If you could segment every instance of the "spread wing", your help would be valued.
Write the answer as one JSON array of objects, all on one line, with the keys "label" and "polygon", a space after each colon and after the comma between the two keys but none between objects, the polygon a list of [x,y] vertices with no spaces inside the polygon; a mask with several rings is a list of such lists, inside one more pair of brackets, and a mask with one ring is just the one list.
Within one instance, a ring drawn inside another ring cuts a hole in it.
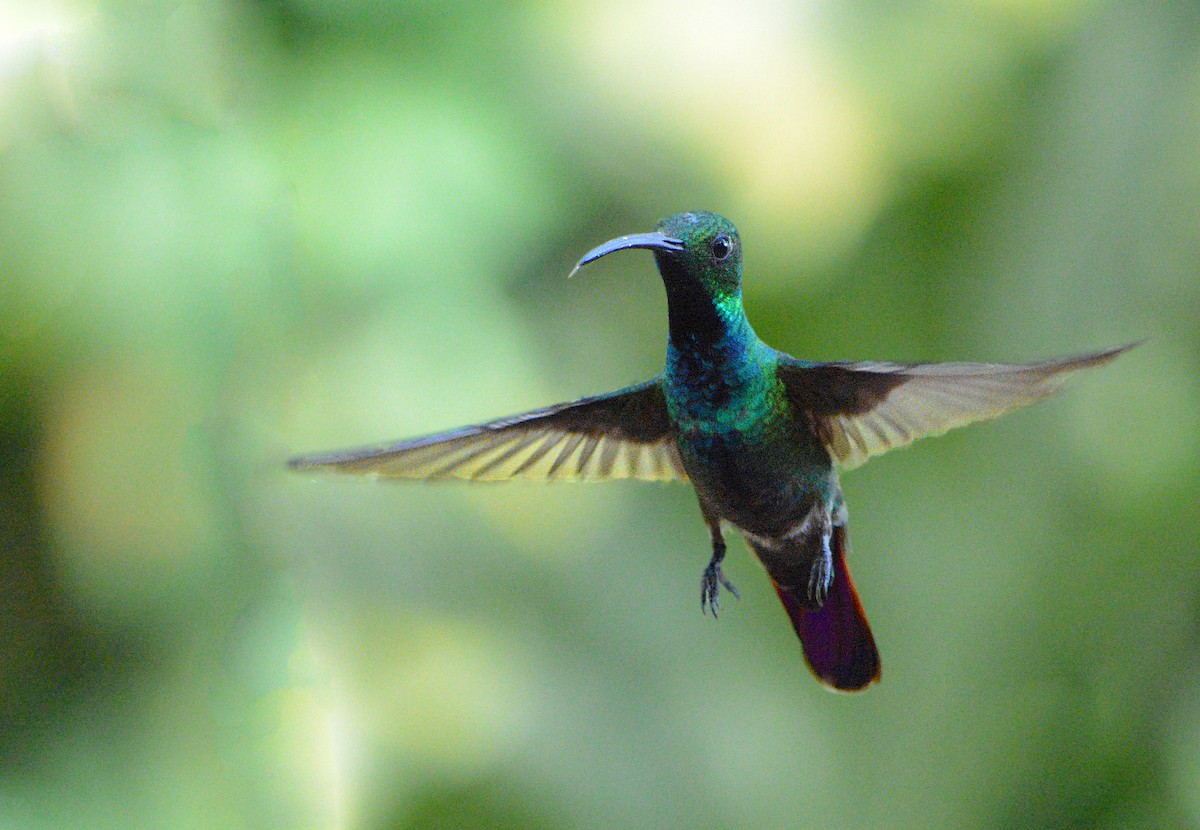
[{"label": "spread wing", "polygon": [[873,456],[928,435],[934,435],[972,422],[996,417],[1016,407],[1031,403],[1055,393],[1071,373],[1107,363],[1136,343],[1082,356],[1027,364],[947,363],[916,364],[860,362],[808,364],[782,356],[779,370],[789,402],[799,411],[808,414],[815,430],[837,462],[846,468],[854,468]]},{"label": "spread wing", "polygon": [[292,459],[288,465],[297,470],[321,469],[396,478],[421,479],[452,478],[493,481],[510,479],[599,480],[625,478],[648,480],[687,480],[671,428],[660,380],[656,379],[616,392],[558,405],[444,433],[386,445]]}]

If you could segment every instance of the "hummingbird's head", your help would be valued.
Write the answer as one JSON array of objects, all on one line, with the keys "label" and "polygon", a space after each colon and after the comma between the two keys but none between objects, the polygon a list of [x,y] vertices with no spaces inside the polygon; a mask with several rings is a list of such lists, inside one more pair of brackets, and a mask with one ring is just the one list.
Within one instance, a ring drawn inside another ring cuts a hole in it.
[{"label": "hummingbird's head", "polygon": [[655,256],[658,267],[668,290],[694,288],[697,284],[707,294],[715,298],[724,298],[741,293],[741,244],[736,228],[728,219],[711,212],[697,211],[677,214],[659,222],[655,230],[680,243],[680,250],[655,249]]},{"label": "hummingbird's head", "polygon": [[697,211],[677,214],[659,222],[654,232],[620,237],[600,245],[585,255],[572,271],[572,275],[582,267],[614,251],[637,248],[652,250],[668,293],[681,290],[691,292],[697,289],[714,299],[721,300],[740,295],[741,271],[741,243],[736,229],[728,219],[710,212]]}]

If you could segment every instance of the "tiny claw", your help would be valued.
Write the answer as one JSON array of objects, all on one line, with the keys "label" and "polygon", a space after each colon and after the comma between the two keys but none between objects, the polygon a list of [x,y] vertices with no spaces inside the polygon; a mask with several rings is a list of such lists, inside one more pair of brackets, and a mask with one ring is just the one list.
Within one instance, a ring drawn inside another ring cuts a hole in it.
[{"label": "tiny claw", "polygon": [[727,589],[735,598],[740,600],[740,596],[737,590],[725,576],[719,564],[711,561],[706,568],[702,577],[701,607],[704,614],[710,610],[715,620],[719,615],[719,594],[721,586]]},{"label": "tiny claw", "polygon": [[722,586],[732,594],[736,599],[740,601],[740,594],[731,582],[724,576],[723,572],[718,571],[718,575]]},{"label": "tiny claw", "polygon": [[827,600],[833,577],[831,557],[828,553],[828,546],[826,545],[827,555],[818,556],[813,562],[811,567],[807,589],[808,600],[814,610],[822,607]]}]

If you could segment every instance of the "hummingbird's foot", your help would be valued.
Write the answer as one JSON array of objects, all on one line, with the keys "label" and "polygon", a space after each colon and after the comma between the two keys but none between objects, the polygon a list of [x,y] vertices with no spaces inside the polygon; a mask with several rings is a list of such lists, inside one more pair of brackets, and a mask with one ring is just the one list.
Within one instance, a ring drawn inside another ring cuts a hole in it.
[{"label": "hummingbird's foot", "polygon": [[829,536],[823,538],[823,552],[815,558],[811,566],[808,587],[808,597],[809,601],[815,609],[822,608],[827,598],[832,582],[832,553],[829,546]]},{"label": "hummingbird's foot", "polygon": [[719,607],[719,591],[722,586],[730,592],[736,599],[740,599],[739,593],[724,575],[719,562],[714,558],[705,569],[702,579],[702,592],[701,599],[702,613],[711,610],[714,619],[718,617]]}]

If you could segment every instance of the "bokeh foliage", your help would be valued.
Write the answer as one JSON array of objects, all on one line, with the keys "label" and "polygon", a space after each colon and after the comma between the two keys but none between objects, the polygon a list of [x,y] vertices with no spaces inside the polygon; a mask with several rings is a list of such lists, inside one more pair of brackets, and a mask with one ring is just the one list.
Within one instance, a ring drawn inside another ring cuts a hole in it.
[{"label": "bokeh foliage", "polygon": [[[1200,261],[1200,7],[1190,2],[979,0],[964,3],[756,2],[444,3],[15,1],[0,7],[0,826],[25,828],[944,827],[1200,828]],[[733,544],[728,572],[744,593],[715,626],[697,608],[708,539],[688,488],[660,486],[394,486],[287,475],[287,454],[399,438],[615,388],[651,376],[661,365],[666,306],[648,255],[613,256],[566,284],[568,268],[589,246],[691,207],[718,210],[738,222],[747,246],[747,306],[760,334],[775,346],[809,358],[1028,359],[1152,339],[1048,404],[878,460],[844,480],[853,518],[854,569],[884,655],[884,683],[858,698],[828,695],[809,678],[786,619],[744,548]]]}]

